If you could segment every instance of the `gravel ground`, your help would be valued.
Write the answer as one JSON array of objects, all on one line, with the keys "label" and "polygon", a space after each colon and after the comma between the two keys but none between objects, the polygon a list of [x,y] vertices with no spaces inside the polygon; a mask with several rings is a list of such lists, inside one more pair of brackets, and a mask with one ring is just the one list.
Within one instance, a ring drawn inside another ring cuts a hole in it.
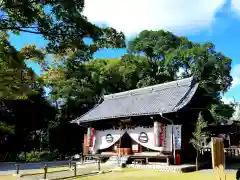
[{"label": "gravel ground", "polygon": [[[98,165],[96,164],[92,164],[90,165],[82,165],[82,167],[77,168],[77,175],[82,175],[88,173],[90,173],[98,171]],[[47,174],[47,179],[55,179],[60,178],[69,177],[74,175],[74,170],[68,170],[70,171],[56,172]],[[25,176],[17,179],[26,180],[34,180],[43,179],[43,174],[39,174],[41,175],[37,175]],[[115,165],[107,164],[101,164],[101,171],[107,171],[113,169]]]},{"label": "gravel ground", "polygon": [[[46,163],[48,166],[49,167],[55,167],[64,166],[68,166],[69,162],[70,161],[53,161],[51,162],[43,162],[27,163],[18,163],[16,164],[20,164],[19,165],[20,170],[31,170],[43,168]],[[16,167],[15,165],[16,163],[11,162],[7,162],[3,163],[0,163],[0,174],[4,174],[2,173],[10,171],[14,172],[16,171]]]}]

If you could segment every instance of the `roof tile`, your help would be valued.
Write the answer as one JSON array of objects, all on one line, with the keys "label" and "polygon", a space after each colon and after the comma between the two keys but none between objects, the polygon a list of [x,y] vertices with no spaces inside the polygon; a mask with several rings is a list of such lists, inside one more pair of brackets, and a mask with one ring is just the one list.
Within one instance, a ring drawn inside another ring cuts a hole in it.
[{"label": "roof tile", "polygon": [[104,96],[104,101],[98,105],[81,117],[73,121],[79,123],[98,120],[105,119],[125,117],[147,115],[152,115],[162,113],[162,114],[167,113],[175,112],[184,107],[191,99],[195,93],[197,89],[198,85],[194,81],[192,77],[184,79],[142,88]]}]

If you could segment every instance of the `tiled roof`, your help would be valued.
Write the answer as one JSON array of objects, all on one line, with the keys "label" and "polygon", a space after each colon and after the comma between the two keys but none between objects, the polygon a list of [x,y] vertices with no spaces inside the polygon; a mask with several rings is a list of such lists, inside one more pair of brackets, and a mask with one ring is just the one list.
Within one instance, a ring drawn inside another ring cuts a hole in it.
[{"label": "tiled roof", "polygon": [[184,79],[170,82],[147,87],[123,92],[104,96],[104,101],[82,116],[72,121],[75,122],[80,123],[99,120],[104,119],[118,118],[125,117],[137,116],[148,115],[153,115],[175,112],[184,107],[191,99],[197,90],[198,84],[195,83],[192,77]]}]

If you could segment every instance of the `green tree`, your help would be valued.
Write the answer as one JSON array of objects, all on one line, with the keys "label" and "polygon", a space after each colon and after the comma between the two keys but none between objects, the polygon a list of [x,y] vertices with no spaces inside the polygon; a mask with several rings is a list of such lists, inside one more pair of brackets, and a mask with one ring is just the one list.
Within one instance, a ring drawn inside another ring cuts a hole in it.
[{"label": "green tree", "polygon": [[[84,0],[71,0],[67,1],[59,0],[46,0],[42,1],[22,0],[2,0],[0,3],[1,12],[0,21],[0,29],[7,32],[10,31],[16,34],[22,32],[42,35],[49,42],[45,50],[49,53],[59,55],[63,57],[70,52],[82,60],[88,60],[91,56],[98,48],[107,47],[125,47],[124,36],[122,32],[118,33],[115,29],[99,27],[89,22],[85,16],[82,13],[84,6]],[[94,41],[90,45],[85,43],[84,38],[89,38]]]},{"label": "green tree", "polygon": [[[60,123],[64,123],[86,111],[98,101],[103,89],[99,87],[100,83],[93,79],[93,73],[89,72],[90,68],[85,65],[84,61],[90,60],[95,52],[101,48],[118,48],[125,47],[125,38],[122,32],[118,32],[114,29],[109,27],[99,27],[89,22],[83,15],[84,1],[74,0],[66,1],[58,0],[48,1],[16,0],[2,0],[0,3],[1,12],[0,19],[0,87],[1,109],[4,115],[1,119],[0,127],[2,132],[14,130],[12,136],[16,141],[6,140],[4,147],[9,147],[9,142],[17,146],[15,149],[25,151],[31,149],[33,144],[32,137],[36,136],[36,131],[42,131],[54,127]],[[48,43],[46,47],[38,49],[33,45],[26,46],[19,51],[14,48],[9,41],[8,37],[9,31],[18,35],[22,33],[37,34],[46,39]],[[57,121],[53,115],[54,109],[46,100],[42,95],[42,91],[36,87],[42,85],[41,78],[36,76],[32,69],[28,68],[26,64],[26,60],[31,60],[40,64],[47,73],[44,80],[44,84],[51,89],[51,97],[58,111]],[[50,63],[44,58],[48,54],[53,54],[55,59]],[[5,133],[0,137],[5,139]],[[19,136],[17,140],[15,134]],[[20,146],[24,144],[24,149]],[[13,142],[22,142],[20,144]],[[45,110],[44,114],[41,110]],[[72,131],[68,129],[66,132]],[[14,120],[19,119],[19,121]]]},{"label": "green tree", "polygon": [[[14,68],[9,67],[1,73],[3,78],[1,78],[4,88],[6,87],[11,88],[11,91],[5,90],[3,92],[10,92],[17,91],[20,87],[26,91],[26,85],[24,85],[22,75],[24,69],[26,69],[25,62],[26,59],[30,59],[41,64],[44,70],[46,71],[54,65],[46,61],[45,56],[47,54],[54,54],[55,58],[54,63],[57,59],[61,64],[67,59],[74,65],[80,62],[87,61],[92,58],[93,53],[97,51],[100,48],[104,48],[125,47],[125,38],[122,32],[118,33],[115,29],[99,27],[89,22],[85,16],[82,13],[84,6],[84,0],[72,0],[65,2],[61,0],[47,1],[39,1],[25,0],[21,1],[3,0],[0,3],[1,12],[0,21],[0,47],[1,45],[0,52],[1,57],[10,66],[8,61],[12,61],[10,57],[14,60]],[[33,34],[37,34],[48,40],[47,46],[40,50],[33,45],[26,46],[18,52],[8,41],[8,32],[12,32],[18,35],[22,32]],[[20,77],[20,81],[16,81],[10,80],[13,76],[16,80],[19,75]],[[1,69],[6,69],[3,65]],[[70,56],[72,58],[65,58]],[[93,41],[90,44],[89,41]]]},{"label": "green tree", "polygon": [[225,92],[231,87],[232,78],[230,74],[231,68],[231,59],[225,56],[221,53],[216,51],[214,44],[210,43],[205,43],[201,44],[192,42],[185,37],[179,37],[171,33],[162,30],[158,31],[149,31],[145,30],[140,33],[136,38],[129,42],[128,47],[128,51],[133,54],[143,54],[153,61],[158,61],[159,69],[163,68],[165,69],[164,73],[175,79],[183,78],[185,77],[194,76],[200,84],[200,86],[206,90],[206,96],[211,98],[210,104],[220,100],[220,94]]},{"label": "green tree", "polygon": [[45,57],[44,56],[41,52],[41,51],[35,48],[33,53],[33,51],[27,53],[25,52],[21,52],[15,49],[9,42],[8,35],[5,33],[0,31],[0,97],[1,99],[21,97],[25,95],[30,91],[31,91],[31,86],[33,86],[36,80],[36,75],[33,71],[32,69],[27,67],[25,59],[42,59]]},{"label": "green tree", "polygon": [[0,116],[1,122],[5,123],[4,127],[8,127],[8,129],[12,127],[10,130],[6,131],[2,128],[0,128],[0,137],[1,141],[0,148],[1,149],[0,153],[11,155],[15,155],[22,151],[27,152],[36,149],[40,149],[42,145],[40,141],[41,138],[38,132],[42,132],[42,134],[47,134],[49,122],[54,121],[56,113],[55,109],[45,98],[43,89],[39,88],[34,90],[39,93],[30,94],[26,99],[7,99],[3,101],[4,105],[4,110],[2,107]]},{"label": "green tree", "polygon": [[199,158],[199,154],[202,147],[202,141],[204,136],[207,136],[207,133],[203,131],[202,132],[203,128],[207,127],[207,123],[202,116],[200,112],[199,115],[198,119],[196,123],[195,130],[193,133],[193,136],[191,140],[190,138],[190,142],[196,150],[196,171],[198,171],[199,163],[198,165]]}]

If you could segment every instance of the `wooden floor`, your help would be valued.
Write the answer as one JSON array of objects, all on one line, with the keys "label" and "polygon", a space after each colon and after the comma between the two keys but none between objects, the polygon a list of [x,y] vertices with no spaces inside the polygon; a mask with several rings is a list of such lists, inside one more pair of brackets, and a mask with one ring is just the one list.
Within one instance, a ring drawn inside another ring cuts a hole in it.
[{"label": "wooden floor", "polygon": [[[172,156],[168,154],[169,155],[165,154],[161,154],[158,152],[144,152],[140,153],[135,153],[128,155],[125,156],[134,157],[161,157]],[[120,155],[118,153],[108,152],[103,152],[100,154],[85,154],[85,156],[93,156],[91,157],[98,156],[108,157],[112,156],[116,156]]]},{"label": "wooden floor", "polygon": [[[155,163],[155,164],[157,163],[163,165],[170,165],[173,159],[173,156],[171,155],[165,155],[161,154],[158,152],[144,152],[140,153],[136,153],[129,155],[123,155],[128,157],[128,163],[132,163],[135,164],[139,162],[142,164],[146,164]],[[116,153],[108,152],[104,152],[104,153],[92,155],[85,155],[84,159],[85,159],[84,161],[88,159],[96,159],[98,158],[105,159],[105,160],[113,156],[118,156],[118,154]]]},{"label": "wooden floor", "polygon": [[[170,165],[166,163],[156,162],[149,162],[146,164],[137,164],[131,163],[133,164],[128,164],[127,167],[134,168],[146,169],[150,169],[163,172],[177,172],[181,173],[186,172],[190,172],[195,171],[196,167],[195,165],[190,164],[174,165]],[[142,153],[136,153],[128,156],[128,157],[133,159],[138,158],[154,158],[160,158],[165,156],[161,155],[157,152],[144,152]],[[104,153],[96,155],[85,155],[88,156],[95,156],[106,157],[106,158],[117,155],[116,153],[108,152],[104,152]]]}]

